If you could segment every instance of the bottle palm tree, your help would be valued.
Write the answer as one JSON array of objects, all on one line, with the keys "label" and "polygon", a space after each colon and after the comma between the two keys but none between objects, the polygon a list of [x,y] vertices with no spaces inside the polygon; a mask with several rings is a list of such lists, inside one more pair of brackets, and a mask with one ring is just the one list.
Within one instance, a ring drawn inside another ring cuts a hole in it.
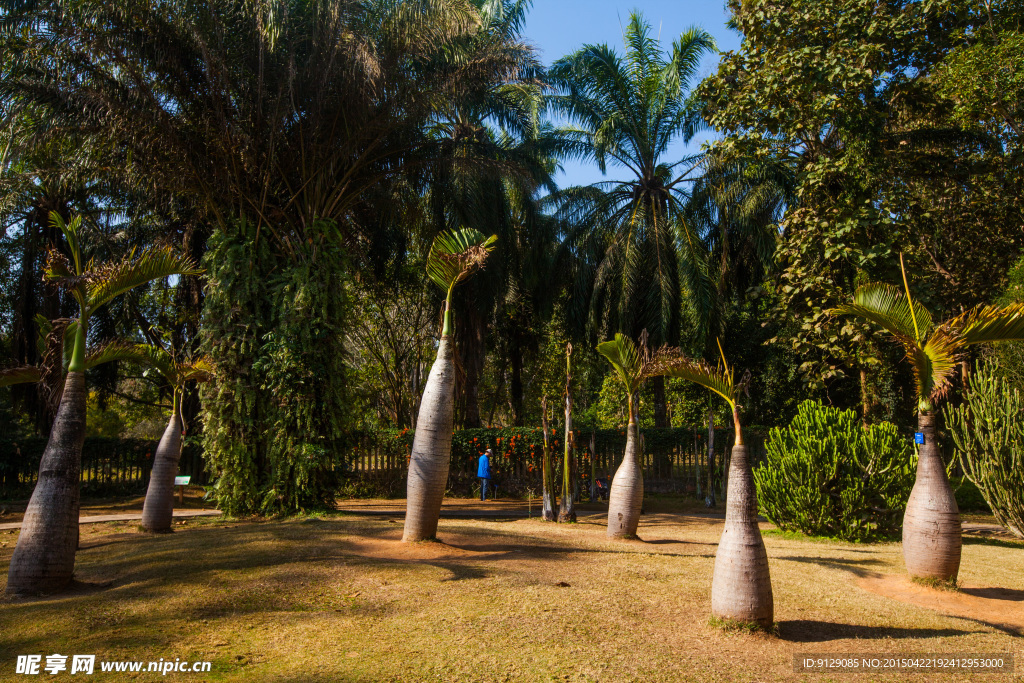
[{"label": "bottle palm tree", "polygon": [[451,305],[454,288],[483,266],[496,240],[496,236],[486,237],[476,230],[462,229],[440,234],[435,238],[428,256],[426,270],[431,280],[445,292],[442,330],[436,359],[431,369],[422,395],[411,453],[407,485],[407,508],[403,541],[419,541],[435,538],[440,512],[448,477],[452,436],[455,381],[454,351],[451,339]]},{"label": "bottle palm tree", "polygon": [[653,359],[646,346],[646,334],[641,334],[641,350],[630,339],[619,332],[613,339],[597,345],[597,351],[606,357],[627,391],[628,418],[625,450],[623,459],[613,477],[609,498],[607,537],[615,539],[635,538],[643,499],[643,479],[639,459],[639,437],[638,433],[639,393],[644,383],[657,373],[653,372]]},{"label": "bottle palm tree", "polygon": [[[588,281],[585,304],[576,304],[594,323],[608,316],[614,328],[636,337],[646,328],[654,345],[678,342],[681,304],[679,262],[686,250],[696,248],[697,238],[682,217],[687,200],[687,185],[699,176],[700,156],[689,156],[670,164],[663,159],[676,139],[688,142],[701,126],[701,118],[688,93],[690,82],[696,77],[702,56],[716,49],[713,37],[694,27],[681,34],[666,55],[641,14],[633,12],[624,31],[626,50],[622,57],[606,44],[587,46],[555,62],[548,73],[556,93],[547,100],[549,108],[569,118],[572,125],[561,130],[569,153],[595,161],[604,173],[609,163],[625,169],[629,179],[566,189],[552,196],[560,218],[573,227],[566,239],[566,247],[580,258],[581,268],[579,279]],[[658,427],[668,426],[663,381],[655,377],[655,422]]]},{"label": "bottle palm tree", "polygon": [[739,393],[745,390],[746,381],[735,382],[733,369],[727,363],[719,343],[721,362],[716,368],[703,361],[693,361],[677,352],[664,351],[658,354],[655,371],[670,377],[677,377],[700,385],[724,398],[732,409],[735,437],[729,468],[726,501],[726,521],[716,554],[712,587],[711,611],[715,618],[755,624],[769,629],[773,622],[773,597],[766,551],[757,522],[757,497],[749,456],[743,440],[738,401]]},{"label": "bottle palm tree", "polygon": [[172,409],[168,424],[155,451],[151,473],[143,508],[141,524],[148,532],[166,533],[171,531],[174,505],[173,487],[178,468],[186,426],[181,411],[181,399],[189,382],[207,382],[213,377],[213,366],[209,359],[203,356],[190,360],[178,360],[162,347],[151,345],[137,345],[132,349],[136,355],[136,361],[158,375],[170,388],[172,395]]},{"label": "bottle palm tree", "polygon": [[25,514],[21,531],[9,567],[7,592],[16,594],[53,592],[65,588],[72,578],[78,541],[79,488],[82,447],[85,439],[87,393],[85,379],[87,334],[90,316],[117,296],[153,280],[175,275],[193,275],[201,272],[189,259],[181,257],[168,248],[150,248],[139,253],[131,252],[123,261],[101,264],[84,262],[80,242],[81,216],[67,223],[54,211],[50,220],[64,233],[71,256],[71,262],[56,250],[50,250],[44,272],[47,279],[68,290],[79,306],[79,319],[69,327],[74,339],[68,370],[50,437],[41,459],[39,475]]},{"label": "bottle palm tree", "polygon": [[936,404],[947,395],[963,349],[974,344],[1024,339],[1024,303],[1002,307],[981,305],[942,323],[936,323],[930,311],[911,296],[901,255],[904,288],[883,283],[872,283],[859,287],[855,293],[853,303],[837,307],[833,312],[862,318],[885,330],[901,345],[913,367],[917,394],[918,430],[924,441],[919,450],[916,479],[905,512],[902,538],[905,563],[910,576],[956,582],[961,559],[961,522],[958,509],[936,439],[935,420]]}]

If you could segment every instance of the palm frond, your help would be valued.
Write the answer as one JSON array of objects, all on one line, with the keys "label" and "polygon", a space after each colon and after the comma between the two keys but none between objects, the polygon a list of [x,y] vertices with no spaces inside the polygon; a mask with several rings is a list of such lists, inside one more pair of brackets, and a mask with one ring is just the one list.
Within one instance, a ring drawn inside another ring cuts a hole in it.
[{"label": "palm frond", "polygon": [[738,388],[734,381],[733,370],[724,361],[715,368],[705,361],[699,361],[688,358],[677,349],[662,348],[656,355],[655,363],[656,369],[654,374],[683,379],[702,386],[724,398],[735,411],[736,401]]},{"label": "palm frond", "polygon": [[170,365],[156,352],[158,348],[147,344],[140,344],[121,341],[115,341],[104,345],[87,353],[85,361],[86,368],[92,368],[107,363],[118,361],[124,361],[136,364],[146,368],[156,368],[161,371]]},{"label": "palm frond", "polygon": [[203,272],[190,258],[180,255],[170,248],[153,247],[144,250],[136,256],[134,250],[121,261],[104,266],[89,274],[87,289],[88,314],[92,312],[115,297],[150,281],[174,275],[196,275]]},{"label": "palm frond", "polygon": [[961,343],[965,345],[1002,341],[1019,340],[1024,339],[1024,302],[1003,307],[993,306],[978,306],[950,320],[944,325],[957,335]]},{"label": "palm frond", "polygon": [[449,291],[476,271],[483,267],[497,240],[496,234],[486,238],[480,231],[469,228],[443,232],[435,238],[428,255],[426,271],[431,280],[445,292]]},{"label": "palm frond", "polygon": [[43,378],[40,370],[37,366],[27,365],[0,369],[0,387],[12,386],[13,385],[38,382]]},{"label": "palm frond", "polygon": [[617,333],[613,339],[598,344],[596,348],[599,353],[605,356],[625,386],[630,396],[639,389],[644,378],[643,373],[644,369],[641,354],[634,343],[628,336]]},{"label": "palm frond", "polygon": [[885,283],[870,283],[857,288],[854,297],[854,303],[841,305],[830,312],[861,317],[881,327],[898,338],[903,337],[918,343],[922,342],[933,325],[931,313],[919,302],[913,300],[913,312],[902,289]]},{"label": "palm frond", "polygon": [[212,360],[206,356],[202,356],[192,361],[179,365],[178,371],[179,381],[183,384],[190,381],[205,382],[212,380],[214,375],[214,366]]}]

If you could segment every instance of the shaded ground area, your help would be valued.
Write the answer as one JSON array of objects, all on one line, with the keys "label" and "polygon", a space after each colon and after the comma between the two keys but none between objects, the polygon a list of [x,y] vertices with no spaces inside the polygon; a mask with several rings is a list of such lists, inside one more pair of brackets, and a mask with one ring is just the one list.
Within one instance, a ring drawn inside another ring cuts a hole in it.
[{"label": "shaded ground area", "polygon": [[[400,519],[343,514],[272,522],[237,522],[219,518],[189,519],[170,536],[144,536],[129,522],[83,526],[74,592],[35,601],[0,598],[0,680],[14,680],[15,654],[94,653],[100,659],[149,661],[176,658],[213,661],[211,674],[168,673],[167,681],[265,681],[755,681],[804,680],[808,674],[793,674],[794,653],[971,653],[1014,652],[1021,661],[1023,641],[986,615],[969,616],[861,588],[857,581],[903,573],[898,544],[860,545],[768,537],[779,637],[724,632],[708,626],[709,586],[721,521],[701,516],[658,511],[642,517],[640,542],[606,542],[601,515],[587,516],[577,525],[553,525],[533,519],[442,520],[439,543],[402,544]],[[986,540],[965,545],[962,578],[970,596],[1021,609],[1024,592],[1024,544]],[[0,531],[0,584],[2,588],[17,531]],[[151,674],[94,674],[94,680],[150,680]],[[859,675],[856,680],[902,681],[907,675]],[[934,680],[961,680],[943,673]]]},{"label": "shaded ground area", "polygon": [[[81,505],[81,516],[97,516],[123,514],[134,512],[141,513],[145,496],[141,495],[121,496],[97,499],[83,498]],[[184,501],[181,500],[179,487],[175,487],[175,509],[191,509],[198,510],[215,508],[213,504],[204,500],[205,489],[200,486],[185,487]],[[0,523],[7,524],[21,521],[29,498],[0,502]]]}]

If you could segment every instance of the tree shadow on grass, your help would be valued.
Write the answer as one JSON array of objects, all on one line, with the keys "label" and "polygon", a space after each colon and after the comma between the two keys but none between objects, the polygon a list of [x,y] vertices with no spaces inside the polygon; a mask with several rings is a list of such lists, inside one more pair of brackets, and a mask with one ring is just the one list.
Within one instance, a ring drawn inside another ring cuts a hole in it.
[{"label": "tree shadow on grass", "polygon": [[872,558],[858,559],[828,558],[801,556],[781,556],[775,559],[790,561],[814,564],[824,567],[848,571],[860,578],[879,576],[879,573],[866,567],[870,566],[886,566],[887,563],[881,560]]},{"label": "tree shadow on grass", "polygon": [[806,643],[848,639],[897,639],[947,637],[965,635],[976,632],[957,629],[907,628],[848,624],[810,620],[789,620],[777,622],[780,639],[792,642]]},{"label": "tree shadow on grass", "polygon": [[1014,601],[1019,602],[1024,601],[1024,590],[1013,589],[997,587],[965,587],[960,589],[960,592],[969,595],[982,598],[1007,601]]},{"label": "tree shadow on grass", "polygon": [[1024,541],[1016,541],[987,537],[962,535],[962,543],[965,545],[981,545],[1006,548],[1019,549],[1024,549]]}]

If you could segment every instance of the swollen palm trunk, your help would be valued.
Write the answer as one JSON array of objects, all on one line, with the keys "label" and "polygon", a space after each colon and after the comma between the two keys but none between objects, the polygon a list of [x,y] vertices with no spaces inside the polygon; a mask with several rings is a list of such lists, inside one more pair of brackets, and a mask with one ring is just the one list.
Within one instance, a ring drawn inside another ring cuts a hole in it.
[{"label": "swollen palm trunk", "polygon": [[173,414],[158,446],[155,455],[142,515],[142,526],[148,531],[161,533],[170,532],[172,523],[174,499],[174,480],[177,475],[181,449],[181,439],[182,425],[179,415]]},{"label": "swollen palm trunk", "polygon": [[637,448],[638,442],[638,425],[631,422],[627,428],[627,438],[624,457],[613,478],[609,498],[607,537],[613,539],[632,538],[636,536],[643,496],[643,479],[638,460]]},{"label": "swollen palm trunk", "polygon": [[954,582],[958,574],[961,557],[961,524],[958,507],[947,478],[945,468],[935,441],[934,414],[922,412],[918,419],[918,428],[924,435],[925,442],[920,448],[916,479],[906,507],[903,530],[903,552],[908,573],[913,577],[931,578]]},{"label": "swollen palm trunk", "polygon": [[755,623],[770,629],[773,622],[773,597],[766,551],[757,523],[757,510],[756,491],[746,449],[744,445],[735,445],[732,451],[726,499],[726,518],[724,530],[717,549],[712,586],[711,609],[714,616],[718,618]]},{"label": "swollen palm trunk", "polygon": [[14,594],[35,594],[56,592],[66,587],[72,580],[79,535],[79,484],[82,452],[86,427],[86,391],[84,373],[69,371],[47,445],[41,460],[38,479],[25,514],[20,535],[10,563],[6,592]]},{"label": "swollen palm trunk", "polygon": [[407,484],[407,508],[403,541],[419,541],[435,538],[449,471],[452,435],[455,376],[452,345],[449,336],[442,336],[435,361],[430,372],[421,401],[411,455]]}]

